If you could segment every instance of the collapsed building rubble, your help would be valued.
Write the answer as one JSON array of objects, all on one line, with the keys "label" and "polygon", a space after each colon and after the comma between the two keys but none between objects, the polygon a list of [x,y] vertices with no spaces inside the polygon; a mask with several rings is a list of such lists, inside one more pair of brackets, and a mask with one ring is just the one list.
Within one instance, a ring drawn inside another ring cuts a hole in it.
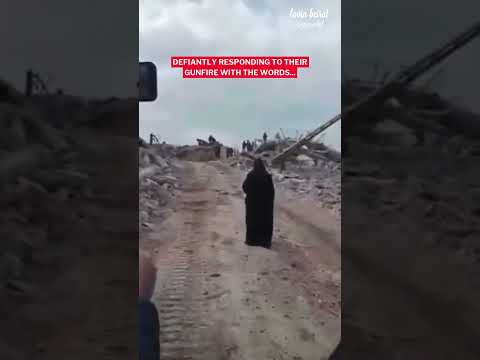
[{"label": "collapsed building rubble", "polygon": [[[261,157],[269,165],[277,188],[287,190],[301,196],[313,198],[322,206],[330,210],[339,218],[341,211],[341,153],[319,141],[305,141],[302,146],[297,146],[300,140],[278,135],[276,139],[264,142],[252,152],[242,152],[240,158],[231,160],[230,165],[239,166],[244,170],[248,170],[256,157]],[[283,166],[279,169],[276,165],[276,159],[283,157]],[[295,145],[294,151],[289,150]]]},{"label": "collapsed building rubble", "polygon": [[[478,231],[477,209],[471,199],[476,198],[476,185],[461,183],[460,176],[475,175],[477,170],[469,167],[474,159],[480,155],[480,145],[471,132],[468,137],[461,129],[441,125],[449,120],[461,123],[466,120],[480,117],[465,110],[443,111],[449,107],[449,102],[433,94],[419,93],[417,89],[412,89],[395,98],[395,102],[402,105],[393,110],[388,102],[377,113],[384,118],[372,130],[368,144],[360,137],[351,137],[346,140],[356,155],[346,155],[343,160],[345,186],[353,185],[353,180],[358,185],[362,184],[371,189],[366,192],[358,191],[358,195],[368,199],[369,206],[378,206],[388,212],[387,208],[393,211],[398,205],[400,209],[407,205],[407,199],[416,197],[423,205],[423,215],[433,231],[438,232],[445,226],[444,230],[452,234],[456,232],[449,228],[457,221],[458,233],[472,234]],[[352,82],[346,85],[354,92],[361,82]],[[429,111],[417,110],[418,102],[423,102],[422,109],[429,108]],[[455,241],[447,246],[462,247]],[[414,126],[419,122],[432,125]],[[448,216],[449,222],[441,221],[444,216]],[[480,120],[476,126],[478,132],[480,128]],[[471,249],[470,255],[474,256],[475,250]],[[423,168],[423,163],[431,165]],[[372,191],[378,195],[373,198]],[[434,101],[428,102],[429,97]],[[446,215],[450,210],[451,216]],[[468,178],[477,179],[472,176]]]},{"label": "collapsed building rubble", "polygon": [[[137,99],[89,100],[63,94],[22,94],[9,84],[0,79],[0,245],[0,315],[2,319],[0,352],[5,359],[29,358],[36,351],[33,347],[52,338],[58,339],[64,335],[66,326],[71,324],[71,317],[62,314],[71,313],[72,307],[82,315],[100,309],[105,316],[111,316],[116,307],[105,306],[106,298],[93,296],[92,301],[82,294],[104,294],[107,277],[117,277],[126,282],[125,288],[129,288],[132,276],[121,269],[129,269],[131,256],[119,257],[119,253],[136,255],[136,237],[137,225],[127,221],[135,218],[137,202],[137,175],[130,170],[137,165],[137,139],[130,134],[137,134],[138,130],[130,131],[137,118],[138,104]],[[121,301],[129,301],[121,295],[122,287],[110,288]],[[68,295],[57,297],[57,289],[68,288]],[[94,280],[84,275],[87,269],[95,271]],[[119,266],[110,270],[110,264],[117,259]],[[92,354],[92,346],[81,351]],[[41,314],[27,310],[41,309]],[[103,347],[103,341],[99,336],[98,344]]]},{"label": "collapsed building rubble", "polygon": [[[352,245],[353,240],[343,244],[344,254],[364,249],[361,255],[378,265],[393,270],[398,278],[405,279],[414,288],[431,293],[435,300],[443,304],[454,298],[466,308],[473,305],[464,289],[456,289],[456,283],[461,283],[469,288],[475,287],[472,282],[464,278],[464,274],[473,271],[471,267],[480,264],[480,247],[477,240],[480,233],[480,213],[478,205],[480,172],[477,165],[480,154],[480,145],[474,131],[467,135],[459,124],[469,123],[478,116],[465,110],[449,110],[457,107],[435,94],[423,92],[416,88],[409,88],[376,108],[379,121],[369,133],[353,134],[344,139],[349,151],[342,158],[342,190],[345,200],[343,209],[348,215],[349,223],[345,231],[349,239],[357,238],[363,240],[361,245]],[[344,313],[351,320],[345,321],[345,336],[370,339],[374,336],[381,336],[384,341],[378,342],[367,340],[359,346],[369,350],[372,359],[392,358],[394,353],[410,346],[388,333],[376,333],[369,330],[370,324],[355,319],[363,317],[355,313]],[[441,307],[443,314],[452,313],[452,322],[465,325],[472,314],[461,316],[453,309]],[[366,87],[365,82],[351,81],[344,85],[347,94],[359,93],[358,87]],[[450,294],[443,292],[444,286],[453,290]],[[419,269],[405,274],[405,268]],[[435,279],[443,279],[444,284],[440,286]],[[409,259],[407,266],[404,261],[400,262],[396,259]],[[345,299],[350,299],[348,290],[344,295]],[[386,257],[393,252],[397,258]],[[480,130],[480,124],[477,120],[476,131]],[[420,343],[422,339],[416,339],[411,341]],[[353,277],[350,272],[343,276]]]},{"label": "collapsed building rubble", "polygon": [[201,139],[197,139],[198,145],[181,145],[177,146],[158,141],[158,137],[155,135],[156,141],[148,143],[140,137],[139,142],[139,209],[140,213],[139,220],[139,226],[141,234],[144,230],[148,230],[152,227],[152,222],[160,220],[170,205],[170,201],[174,199],[177,191],[181,186],[177,173],[181,168],[177,160],[201,162],[216,161],[223,157],[225,159],[233,155],[233,149],[224,145],[216,140],[209,142]]},{"label": "collapsed building rubble", "polygon": [[153,218],[158,219],[163,215],[163,210],[169,202],[175,195],[175,192],[178,188],[178,178],[173,174],[175,167],[173,158],[177,155],[177,149],[173,146],[165,144],[146,145],[139,147],[139,220],[140,232],[151,227],[151,222]]},{"label": "collapsed building rubble", "polygon": [[[342,243],[342,256],[350,260],[355,259],[386,275],[389,290],[398,285],[411,295],[421,296],[422,307],[411,319],[399,319],[391,314],[404,314],[416,307],[401,301],[393,302],[377,288],[381,287],[374,279],[357,274],[359,269],[352,266],[342,267],[343,276],[361,282],[363,287],[374,292],[370,297],[357,295],[354,289],[346,288],[342,295],[344,300],[342,335],[349,347],[339,347],[343,357],[356,357],[360,348],[371,359],[393,358],[402,353],[421,358],[443,354],[450,344],[439,345],[425,338],[435,339],[438,335],[435,331],[417,335],[408,330],[399,335],[390,327],[384,328],[369,315],[374,310],[366,303],[374,297],[377,306],[381,306],[390,323],[413,330],[417,318],[442,316],[450,329],[462,329],[461,340],[453,346],[460,346],[478,358],[478,332],[474,330],[479,318],[476,280],[480,261],[480,248],[477,241],[480,230],[480,217],[477,203],[480,172],[478,168],[480,116],[462,108],[432,91],[415,79],[480,33],[480,22],[476,25],[398,75],[389,83],[349,79],[342,84],[343,123],[342,191],[346,201],[343,208],[350,222],[343,230],[350,241]],[[426,309],[436,309],[431,313]]]},{"label": "collapsed building rubble", "polygon": [[20,95],[16,95],[13,103],[10,96],[4,97],[0,105],[1,137],[0,142],[1,152],[0,178],[2,210],[2,218],[0,226],[2,230],[2,240],[0,266],[0,277],[3,284],[19,280],[22,274],[24,263],[32,260],[35,248],[41,248],[48,241],[54,241],[63,235],[57,224],[61,223],[64,231],[71,225],[74,217],[79,216],[67,204],[71,197],[86,196],[89,190],[87,186],[90,175],[83,170],[72,166],[72,160],[78,155],[71,139],[59,129],[52,126],[31,107],[25,106],[25,102]]},{"label": "collapsed building rubble", "polygon": [[[92,134],[103,136],[97,131],[91,132],[91,121],[95,122],[95,113],[103,106],[99,105],[90,108],[84,100],[70,97],[42,95],[26,97],[17,91],[9,84],[0,80],[0,196],[1,208],[0,225],[2,241],[0,247],[0,286],[20,292],[29,288],[28,281],[24,279],[25,270],[29,265],[41,261],[41,253],[53,243],[66,241],[78,226],[87,226],[95,222],[87,214],[88,203],[103,201],[106,195],[103,191],[105,184],[99,179],[103,172],[99,167],[107,150],[101,139],[96,138]],[[71,111],[75,112],[80,109],[77,113],[81,117],[70,117]],[[119,144],[120,148],[125,148],[124,144]]]},{"label": "collapsed building rubble", "polygon": [[213,146],[207,145],[185,145],[183,146],[179,146],[176,150],[176,156],[180,159],[190,161],[211,161],[216,160],[220,157],[217,155],[219,152],[218,148]]},{"label": "collapsed building rubble", "polygon": [[198,145],[189,145],[179,146],[177,150],[176,156],[180,159],[191,161],[210,161],[229,158],[233,156],[235,152],[233,148],[227,146],[218,141],[211,135],[208,142],[202,139],[196,139]]},{"label": "collapsed building rubble", "polygon": [[340,218],[341,210],[341,169],[340,164],[328,161],[323,161],[316,165],[306,159],[306,165],[294,165],[286,171],[279,172],[277,169],[272,169],[273,177],[274,181],[279,189],[283,188],[293,192],[298,196],[306,196],[318,201],[321,206],[328,209],[336,216]]},{"label": "collapsed building rubble", "polygon": [[[361,115],[370,114],[362,121],[356,121],[357,127],[349,123],[344,141],[349,150],[344,157],[344,183],[349,186],[350,180],[362,178],[362,183],[369,187],[371,191],[359,192],[359,196],[367,197],[373,192],[379,196],[369,199],[368,206],[380,205],[379,201],[395,207],[397,195],[404,194],[398,200],[406,206],[405,199],[416,196],[426,202],[424,212],[425,219],[437,216],[438,223],[432,231],[438,232],[443,226],[452,227],[458,218],[457,230],[466,236],[477,231],[478,218],[473,203],[465,200],[475,198],[475,185],[458,182],[461,174],[475,175],[477,170],[471,168],[472,160],[480,155],[480,116],[462,108],[421,85],[410,85],[416,78],[480,34],[480,22],[475,25],[399,74],[387,85],[352,79],[346,80],[342,86],[342,101],[348,110],[346,120],[353,122]],[[373,163],[382,164],[382,168],[366,166],[358,166],[351,162],[355,159]],[[447,223],[441,220],[448,212],[449,207],[452,216]],[[479,262],[478,250],[471,249],[469,251]],[[454,202],[454,192],[461,203]],[[428,168],[422,168],[422,163],[429,164]],[[452,230],[442,229],[449,233],[453,234]],[[362,129],[362,124],[367,123],[367,127]],[[464,248],[453,241],[457,247]],[[461,231],[460,227],[470,230]],[[386,193],[382,198],[383,189]]]}]

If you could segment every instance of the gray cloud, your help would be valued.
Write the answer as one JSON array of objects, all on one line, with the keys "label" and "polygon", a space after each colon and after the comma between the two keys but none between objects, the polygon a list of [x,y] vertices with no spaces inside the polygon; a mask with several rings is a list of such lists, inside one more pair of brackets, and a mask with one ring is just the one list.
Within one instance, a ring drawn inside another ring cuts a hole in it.
[{"label": "gray cloud", "polygon": [[[377,62],[386,70],[398,70],[400,66],[410,65],[424,55],[442,45],[478,20],[478,2],[464,2],[457,4],[447,3],[443,5],[437,1],[430,0],[378,1],[363,2],[352,0],[343,0],[342,19],[344,30],[342,38],[343,56],[343,65],[346,71],[356,74],[371,74],[373,64]],[[439,67],[445,69],[442,75],[432,86],[442,94],[457,101],[480,113],[475,79],[472,75],[480,58],[480,37],[453,55]]]},{"label": "gray cloud", "polygon": [[86,96],[136,96],[136,84],[138,77],[138,21],[137,14],[138,8],[136,2],[114,1],[68,1],[52,0],[36,1],[19,0],[2,2],[0,6],[0,39],[2,46],[2,54],[0,58],[0,77],[9,81],[19,88],[23,89],[26,70],[31,67],[46,77],[53,88],[61,87],[68,93]]}]

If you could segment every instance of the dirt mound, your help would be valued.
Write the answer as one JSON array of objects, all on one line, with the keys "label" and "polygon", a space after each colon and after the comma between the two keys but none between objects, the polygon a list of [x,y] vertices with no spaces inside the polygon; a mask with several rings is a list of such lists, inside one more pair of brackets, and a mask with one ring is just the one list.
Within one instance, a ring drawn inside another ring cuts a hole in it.
[{"label": "dirt mound", "polygon": [[[25,353],[32,355],[35,344],[44,344],[51,358],[65,358],[64,349],[57,344],[65,344],[65,348],[75,348],[86,358],[92,357],[92,352],[99,353],[90,344],[88,349],[72,343],[82,339],[81,331],[92,332],[88,324],[93,324],[90,317],[95,318],[95,331],[101,332],[105,317],[112,315],[116,306],[104,303],[106,277],[120,277],[115,271],[130,268],[127,257],[119,259],[118,252],[130,253],[137,243],[130,240],[136,229],[129,228],[132,215],[129,211],[137,205],[137,177],[131,170],[136,164],[137,141],[134,137],[114,136],[114,122],[105,121],[104,132],[91,125],[95,120],[96,106],[83,99],[65,99],[60,95],[48,95],[25,97],[0,81],[0,229],[0,300],[2,304],[0,315],[2,319],[0,351],[4,358],[20,358]],[[117,250],[105,252],[100,263],[93,257],[100,248]],[[72,307],[80,314],[78,326],[72,328]],[[129,296],[121,293],[120,286],[115,297],[127,302]],[[58,297],[61,287],[63,291],[68,283],[68,296]],[[128,274],[122,274],[121,278],[126,280],[125,290],[130,287]],[[23,342],[16,357],[18,338]],[[98,336],[98,347],[106,346]],[[129,121],[136,122],[136,114]],[[102,309],[102,315],[93,309]]]},{"label": "dirt mound", "polygon": [[328,209],[339,218],[341,214],[341,169],[340,164],[334,162],[326,161],[313,165],[309,164],[305,165],[301,163],[297,165],[291,164],[285,171],[281,172],[276,169],[272,169],[274,182],[279,189],[284,189],[293,192],[300,197],[307,197],[318,201],[323,208]]},{"label": "dirt mound", "polygon": [[277,188],[288,191],[301,198],[310,198],[319,202],[322,207],[328,209],[339,218],[341,213],[341,153],[328,147],[320,142],[312,142],[287,157],[283,170],[276,167],[271,166],[272,159],[294,143],[295,139],[287,138],[267,142],[261,145],[253,152],[244,152],[239,156],[229,160],[230,166],[240,168],[245,171],[249,171],[252,167],[254,158],[261,157],[267,164]]},{"label": "dirt mound", "polygon": [[200,162],[204,162],[218,160],[215,152],[215,148],[210,146],[188,146],[178,150],[176,156],[180,159],[188,161]]},{"label": "dirt mound", "polygon": [[161,217],[165,209],[175,195],[175,191],[178,187],[178,183],[177,179],[173,174],[174,167],[173,164],[174,161],[172,152],[173,148],[166,145],[146,145],[139,148],[139,222],[140,232],[150,229],[152,221]]}]

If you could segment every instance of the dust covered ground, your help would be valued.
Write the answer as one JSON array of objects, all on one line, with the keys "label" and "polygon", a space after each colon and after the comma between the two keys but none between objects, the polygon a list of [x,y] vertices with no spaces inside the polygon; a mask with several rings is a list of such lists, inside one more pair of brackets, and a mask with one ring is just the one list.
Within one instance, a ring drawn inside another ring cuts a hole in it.
[{"label": "dust covered ground", "polygon": [[[341,302],[340,249],[341,245],[339,217],[327,209],[322,208],[316,198],[295,196],[290,190],[277,188],[273,245],[271,250],[245,246],[245,218],[244,197],[241,187],[246,171],[219,161],[191,162],[171,159],[170,175],[177,179],[177,184],[169,188],[164,186],[163,197],[170,191],[164,210],[149,216],[145,215],[148,220],[140,224],[142,232],[140,244],[142,250],[153,254],[159,270],[154,301],[160,311],[162,359],[313,359],[326,359],[340,339],[340,310]],[[146,196],[139,208],[145,210],[152,196]]]},{"label": "dust covered ground", "polygon": [[131,290],[136,288],[138,280],[136,272],[130,269],[138,269],[138,230],[136,221],[138,214],[138,179],[136,175],[138,138],[125,136],[137,133],[133,119],[137,119],[137,99],[93,102],[68,96],[40,95],[27,98],[0,80],[0,199],[1,204],[0,219],[1,236],[0,249],[0,359],[11,360],[34,359],[131,359],[138,356],[137,339],[138,320],[137,307],[138,295]]},{"label": "dust covered ground", "polygon": [[[480,254],[478,243],[479,229],[478,197],[479,117],[424,89],[411,87],[382,103],[370,106],[370,116],[349,118],[351,124],[364,124],[364,129],[348,127],[343,134],[342,175],[343,214],[349,225],[344,227],[344,234],[349,240],[342,245],[342,274],[344,281],[342,322],[343,356],[376,359],[479,359],[478,324],[480,318],[478,285]],[[364,82],[345,84],[342,94],[346,103],[350,103],[377,89]]]}]

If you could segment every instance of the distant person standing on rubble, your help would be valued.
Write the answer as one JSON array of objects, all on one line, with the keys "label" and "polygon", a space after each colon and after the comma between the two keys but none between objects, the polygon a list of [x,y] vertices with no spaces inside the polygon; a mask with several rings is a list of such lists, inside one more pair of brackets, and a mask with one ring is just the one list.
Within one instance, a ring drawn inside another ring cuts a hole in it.
[{"label": "distant person standing on rubble", "polygon": [[244,152],[246,148],[246,144],[245,139],[242,143],[242,152]]},{"label": "distant person standing on rubble", "polygon": [[268,137],[266,132],[264,132],[263,137],[263,142],[266,143],[267,141],[267,139]]},{"label": "distant person standing on rubble", "polygon": [[273,222],[274,200],[275,192],[271,174],[268,173],[261,158],[257,158],[254,162],[253,168],[248,174],[242,186],[243,190],[246,195],[246,239],[245,243],[250,246],[259,246],[270,249],[272,240],[273,230]]}]

